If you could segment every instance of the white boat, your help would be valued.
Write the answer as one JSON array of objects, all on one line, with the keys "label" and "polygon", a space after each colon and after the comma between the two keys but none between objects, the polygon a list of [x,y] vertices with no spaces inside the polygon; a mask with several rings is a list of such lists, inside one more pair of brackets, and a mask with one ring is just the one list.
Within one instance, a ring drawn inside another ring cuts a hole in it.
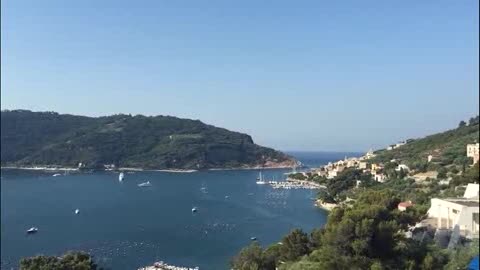
[{"label": "white boat", "polygon": [[148,187],[152,186],[150,182],[149,181],[142,183],[138,184],[139,187]]},{"label": "white boat", "polygon": [[262,174],[260,171],[259,176],[257,179],[256,184],[263,185],[267,183],[263,180]]},{"label": "white boat", "polygon": [[52,175],[54,176],[53,177],[61,176],[63,174],[57,173]]},{"label": "white boat", "polygon": [[122,171],[119,175],[119,181],[122,182],[124,178],[124,174]]},{"label": "white boat", "polygon": [[31,227],[31,228],[27,230],[27,234],[32,234],[37,232],[38,230],[38,228],[36,227]]},{"label": "white boat", "polygon": [[194,206],[191,210],[193,214],[194,213],[198,211],[199,210],[195,207]]},{"label": "white boat", "polygon": [[74,213],[77,214],[79,214],[80,210],[78,209],[76,209]]},{"label": "white boat", "polygon": [[249,238],[253,241],[258,240],[256,239],[258,238],[254,237]]}]

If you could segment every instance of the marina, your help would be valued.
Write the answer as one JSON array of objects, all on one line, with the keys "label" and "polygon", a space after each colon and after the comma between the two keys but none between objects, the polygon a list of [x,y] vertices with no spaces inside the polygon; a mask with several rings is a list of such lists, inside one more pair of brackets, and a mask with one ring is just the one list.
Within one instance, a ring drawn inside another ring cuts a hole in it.
[{"label": "marina", "polygon": [[326,188],[326,187],[316,183],[315,182],[307,181],[288,180],[286,181],[279,181],[281,182],[273,181],[269,181],[268,183],[272,188],[277,189],[317,189]]}]

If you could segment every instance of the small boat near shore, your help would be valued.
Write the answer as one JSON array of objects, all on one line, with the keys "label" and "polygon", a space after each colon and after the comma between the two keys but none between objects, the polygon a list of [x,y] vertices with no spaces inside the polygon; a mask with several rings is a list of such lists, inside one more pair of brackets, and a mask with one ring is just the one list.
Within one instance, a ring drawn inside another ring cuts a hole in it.
[{"label": "small boat near shore", "polygon": [[57,173],[52,175],[54,177],[61,176],[63,174]]},{"label": "small boat near shore", "polygon": [[122,171],[119,175],[119,182],[122,182],[125,176],[123,172]]},{"label": "small boat near shore", "polygon": [[150,182],[148,181],[138,184],[138,187],[148,187],[152,186]]}]

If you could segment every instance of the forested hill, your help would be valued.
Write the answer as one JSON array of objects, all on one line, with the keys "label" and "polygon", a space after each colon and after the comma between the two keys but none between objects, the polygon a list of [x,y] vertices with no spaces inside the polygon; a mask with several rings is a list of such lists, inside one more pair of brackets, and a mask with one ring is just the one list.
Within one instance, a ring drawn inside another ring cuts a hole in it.
[{"label": "forested hill", "polygon": [[457,128],[418,139],[413,140],[404,145],[392,150],[380,150],[376,152],[377,156],[374,161],[379,162],[387,162],[392,159],[396,159],[401,161],[414,169],[423,169],[419,167],[426,166],[427,156],[432,155],[434,162],[431,164],[437,164],[441,166],[447,166],[451,164],[461,165],[466,164],[472,164],[466,156],[466,145],[479,141],[479,116],[470,118],[468,124],[462,120]]},{"label": "forested hill", "polygon": [[294,159],[280,152],[255,144],[250,136],[205,124],[198,120],[181,119],[169,116],[116,115],[104,117],[90,117],[60,114],[53,112],[34,112],[25,110],[1,111],[1,165],[6,166],[57,165],[75,167],[81,162],[91,168],[102,168],[104,164],[114,164],[118,167],[136,167],[150,169],[194,169],[260,167],[286,167],[295,165]]}]

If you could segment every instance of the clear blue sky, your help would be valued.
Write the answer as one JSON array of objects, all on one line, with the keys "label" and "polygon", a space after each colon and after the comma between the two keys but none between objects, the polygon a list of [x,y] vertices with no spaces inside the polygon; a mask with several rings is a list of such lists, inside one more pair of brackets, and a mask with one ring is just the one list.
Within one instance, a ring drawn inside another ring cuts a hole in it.
[{"label": "clear blue sky", "polygon": [[67,1],[10,0],[2,2],[1,109],[18,108],[95,116],[119,113],[155,115],[159,114],[198,119],[207,123],[250,134],[257,143],[284,150],[364,151],[371,147],[381,147],[405,138],[421,136],[454,127],[460,121],[478,113],[479,83],[479,27],[478,0],[392,1],[259,1],[255,0],[229,1],[119,1],[95,0]]}]

